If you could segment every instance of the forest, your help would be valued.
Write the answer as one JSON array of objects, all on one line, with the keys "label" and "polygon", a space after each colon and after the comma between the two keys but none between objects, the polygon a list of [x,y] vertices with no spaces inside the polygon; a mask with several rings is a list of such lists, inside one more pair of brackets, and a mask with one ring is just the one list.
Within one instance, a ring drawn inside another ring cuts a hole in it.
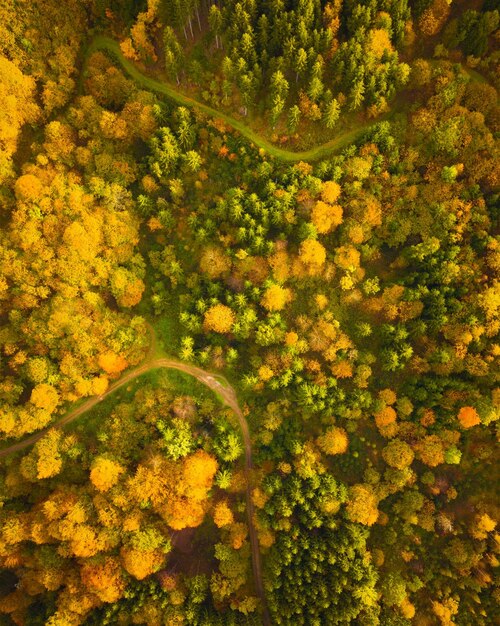
[{"label": "forest", "polygon": [[4,0],[0,5],[0,413],[0,626],[492,626],[500,619],[498,459],[500,404],[500,106],[500,8],[497,0],[64,0]]}]

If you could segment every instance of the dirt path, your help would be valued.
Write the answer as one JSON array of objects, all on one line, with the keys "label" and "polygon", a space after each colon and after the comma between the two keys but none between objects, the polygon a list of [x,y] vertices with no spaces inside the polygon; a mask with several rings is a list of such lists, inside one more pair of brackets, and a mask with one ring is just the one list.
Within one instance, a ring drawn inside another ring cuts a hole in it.
[{"label": "dirt path", "polygon": [[253,467],[251,439],[248,424],[239,405],[235,391],[226,378],[219,374],[213,374],[193,365],[187,364],[176,360],[163,357],[155,357],[156,347],[156,338],[153,330],[150,326],[151,336],[151,344],[146,360],[139,366],[129,371],[111,385],[104,394],[90,398],[84,402],[80,406],[64,415],[60,420],[28,437],[0,451],[0,458],[25,449],[39,440],[51,429],[61,427],[72,422],[94,407],[111,394],[134,379],[152,370],[163,368],[178,370],[192,376],[219,395],[225,404],[233,410],[238,420],[244,442],[245,460],[244,468],[246,481],[246,503],[249,534],[252,557],[252,565],[257,595],[261,601],[263,622],[264,626],[270,626],[271,622],[267,608],[263,583],[261,559],[257,534],[254,522],[255,511],[252,499],[252,471]]}]

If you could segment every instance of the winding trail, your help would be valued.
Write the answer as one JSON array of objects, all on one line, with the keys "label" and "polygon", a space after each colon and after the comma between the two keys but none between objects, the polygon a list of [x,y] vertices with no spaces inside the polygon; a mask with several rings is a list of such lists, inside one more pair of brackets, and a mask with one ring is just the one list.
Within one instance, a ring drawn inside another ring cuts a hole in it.
[{"label": "winding trail", "polygon": [[248,425],[237,399],[236,392],[224,376],[206,371],[198,367],[165,357],[156,357],[156,335],[150,326],[151,338],[151,345],[145,361],[140,365],[126,373],[107,388],[106,392],[101,395],[90,398],[73,410],[68,412],[58,421],[28,437],[0,451],[0,458],[25,449],[39,440],[51,429],[61,427],[72,422],[98,404],[115,391],[136,378],[152,370],[164,368],[177,370],[190,375],[219,395],[222,399],[225,405],[233,410],[238,420],[244,443],[245,460],[244,467],[246,487],[246,505],[249,535],[252,558],[252,566],[256,592],[261,602],[263,626],[271,626],[264,590],[261,559],[257,533],[254,522],[255,511],[252,497],[252,472],[253,466],[251,438]]},{"label": "winding trail", "polygon": [[238,131],[251,142],[271,155],[285,162],[314,161],[325,157],[349,145],[364,133],[366,129],[395,115],[396,110],[386,114],[373,121],[367,122],[352,130],[339,132],[334,139],[306,151],[292,151],[275,145],[250,128],[243,122],[204,103],[198,101],[180,92],[172,85],[157,80],[142,73],[133,62],[125,58],[117,41],[102,35],[97,35],[90,43],[85,54],[84,71],[91,55],[95,52],[100,50],[108,52],[121,66],[124,71],[138,84],[145,89],[159,93],[184,106],[191,108],[196,108],[213,118],[221,120]]}]

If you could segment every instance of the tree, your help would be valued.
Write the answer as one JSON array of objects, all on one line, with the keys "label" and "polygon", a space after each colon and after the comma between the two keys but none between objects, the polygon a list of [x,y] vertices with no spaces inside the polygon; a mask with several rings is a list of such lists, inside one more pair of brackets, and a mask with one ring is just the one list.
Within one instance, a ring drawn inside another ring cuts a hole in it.
[{"label": "tree", "polygon": [[336,202],[341,193],[341,187],[337,182],[333,181],[326,181],[322,183],[321,192],[321,198],[325,203],[332,204]]},{"label": "tree", "polygon": [[101,601],[109,603],[116,602],[123,596],[126,586],[118,560],[112,557],[106,557],[103,561],[94,563],[88,562],[84,563],[81,570],[81,577],[83,585],[97,595]]},{"label": "tree", "polygon": [[273,284],[267,288],[261,300],[261,303],[263,307],[272,312],[282,310],[291,298],[291,294],[290,290],[279,285]]},{"label": "tree", "polygon": [[201,157],[198,152],[193,150],[189,150],[184,156],[186,164],[190,171],[194,173],[199,170],[203,162]]},{"label": "tree", "polygon": [[209,308],[206,312],[204,318],[204,328],[209,331],[211,330],[220,333],[226,333],[230,332],[233,326],[235,319],[233,311],[228,306],[220,304],[216,304]]},{"label": "tree", "polygon": [[0,55],[0,96],[4,104],[0,113],[0,183],[13,174],[11,158],[16,150],[20,130],[25,123],[31,123],[36,121],[40,112],[35,100],[36,85],[34,77],[23,74],[19,67],[4,55]]},{"label": "tree", "polygon": [[401,470],[411,465],[414,458],[414,454],[410,446],[406,442],[396,439],[389,442],[386,447],[382,451],[382,455],[387,464],[394,468]]},{"label": "tree", "polygon": [[17,199],[23,201],[35,201],[39,199],[42,193],[43,187],[42,183],[34,174],[26,174],[21,176],[17,179],[14,187],[16,196]]},{"label": "tree", "polygon": [[296,81],[298,83],[299,77],[303,76],[307,68],[308,60],[306,51],[302,48],[299,48],[296,53],[295,59]]},{"label": "tree", "polygon": [[377,520],[379,512],[377,508],[378,503],[377,498],[370,485],[357,484],[349,488],[349,498],[346,507],[346,514],[351,521],[360,523],[369,526],[373,525]]},{"label": "tree", "polygon": [[36,465],[36,477],[40,480],[53,477],[59,474],[62,468],[62,460],[60,450],[61,432],[52,428],[35,446],[35,452],[38,457]]},{"label": "tree", "polygon": [[121,372],[127,367],[128,363],[124,357],[113,352],[107,351],[98,356],[98,361],[99,367],[103,369],[106,373],[111,374],[116,374]]},{"label": "tree", "polygon": [[97,490],[103,492],[107,491],[117,483],[121,474],[124,472],[124,467],[108,456],[96,456],[92,463],[90,475],[90,480]]},{"label": "tree", "polygon": [[179,83],[179,72],[182,67],[183,59],[183,51],[181,46],[174,31],[170,26],[166,26],[164,30],[163,36],[165,67],[167,72],[171,77],[175,77],[178,85]]},{"label": "tree", "polygon": [[59,396],[56,389],[51,385],[44,383],[42,383],[35,386],[32,390],[30,400],[33,405],[40,409],[44,409],[50,413],[53,413],[59,402]]},{"label": "tree", "polygon": [[299,124],[301,115],[300,109],[297,105],[293,105],[289,110],[287,125],[288,130],[291,134],[295,133]]},{"label": "tree", "polygon": [[117,267],[111,275],[110,283],[111,291],[120,306],[128,308],[135,306],[141,301],[145,286],[143,281],[130,270],[124,267]]},{"label": "tree", "polygon": [[271,77],[270,91],[271,111],[271,116],[273,121],[273,125],[275,124],[284,107],[289,88],[289,84],[281,70],[277,70]]},{"label": "tree", "polygon": [[215,507],[213,515],[215,524],[219,528],[228,526],[233,524],[234,520],[232,512],[228,505],[227,501],[220,501]]},{"label": "tree", "polygon": [[322,244],[313,239],[306,239],[301,244],[299,254],[300,260],[309,268],[315,271],[319,269],[325,263],[326,257],[326,251]]},{"label": "tree", "polygon": [[406,596],[406,586],[401,576],[397,574],[389,573],[382,582],[381,588],[383,600],[388,606],[400,605]]},{"label": "tree", "polygon": [[210,8],[209,13],[209,24],[211,29],[215,35],[216,47],[219,48],[219,38],[222,28],[222,16],[221,12],[216,4],[212,4]]},{"label": "tree", "polygon": [[319,234],[325,234],[332,231],[342,223],[343,211],[339,205],[331,205],[321,200],[316,202],[311,215],[312,221],[316,229]]},{"label": "tree", "polygon": [[157,421],[156,426],[162,435],[166,454],[169,458],[175,461],[188,455],[195,448],[195,443],[190,425],[185,419],[178,418],[174,418],[170,425],[161,419]]},{"label": "tree", "polygon": [[418,458],[424,463],[430,467],[434,467],[445,462],[443,443],[439,436],[435,435],[428,435],[419,441],[414,448]]},{"label": "tree", "polygon": [[335,263],[341,268],[347,270],[354,270],[358,267],[360,262],[360,254],[357,249],[353,246],[341,246],[336,249],[335,256]]},{"label": "tree", "polygon": [[221,277],[229,271],[231,267],[231,259],[226,255],[222,249],[212,246],[204,248],[201,256],[199,265],[201,271],[211,279],[215,279]]},{"label": "tree", "polygon": [[350,110],[354,111],[360,108],[364,100],[365,86],[363,80],[358,79],[354,83],[349,95],[351,103],[350,106]]},{"label": "tree", "polygon": [[468,429],[472,427],[481,423],[479,416],[475,408],[469,406],[465,406],[460,409],[458,415],[458,419],[463,429]]},{"label": "tree", "polygon": [[338,427],[329,428],[323,435],[317,438],[317,443],[320,449],[326,454],[332,455],[343,454],[347,451],[349,440],[345,429]]},{"label": "tree", "polygon": [[333,129],[338,121],[340,114],[340,106],[337,99],[332,99],[327,105],[323,117],[325,125],[328,129]]}]

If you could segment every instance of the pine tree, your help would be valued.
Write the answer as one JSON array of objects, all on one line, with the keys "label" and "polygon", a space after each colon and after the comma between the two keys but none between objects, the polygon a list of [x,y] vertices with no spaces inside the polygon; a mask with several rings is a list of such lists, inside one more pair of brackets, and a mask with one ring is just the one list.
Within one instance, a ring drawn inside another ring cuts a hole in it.
[{"label": "pine tree", "polygon": [[300,109],[297,105],[293,105],[290,109],[288,115],[288,120],[287,125],[289,133],[292,134],[296,131],[299,123],[301,114]]},{"label": "pine tree", "polygon": [[[215,36],[216,46],[218,49],[220,40],[219,36],[221,32],[223,20],[222,19],[222,15],[217,5],[211,5],[209,13],[209,25]],[[222,47],[222,44],[219,46]]]},{"label": "pine tree", "polygon": [[332,99],[327,105],[323,116],[325,125],[329,129],[333,129],[337,122],[339,118],[340,112],[340,107],[337,99]]}]

